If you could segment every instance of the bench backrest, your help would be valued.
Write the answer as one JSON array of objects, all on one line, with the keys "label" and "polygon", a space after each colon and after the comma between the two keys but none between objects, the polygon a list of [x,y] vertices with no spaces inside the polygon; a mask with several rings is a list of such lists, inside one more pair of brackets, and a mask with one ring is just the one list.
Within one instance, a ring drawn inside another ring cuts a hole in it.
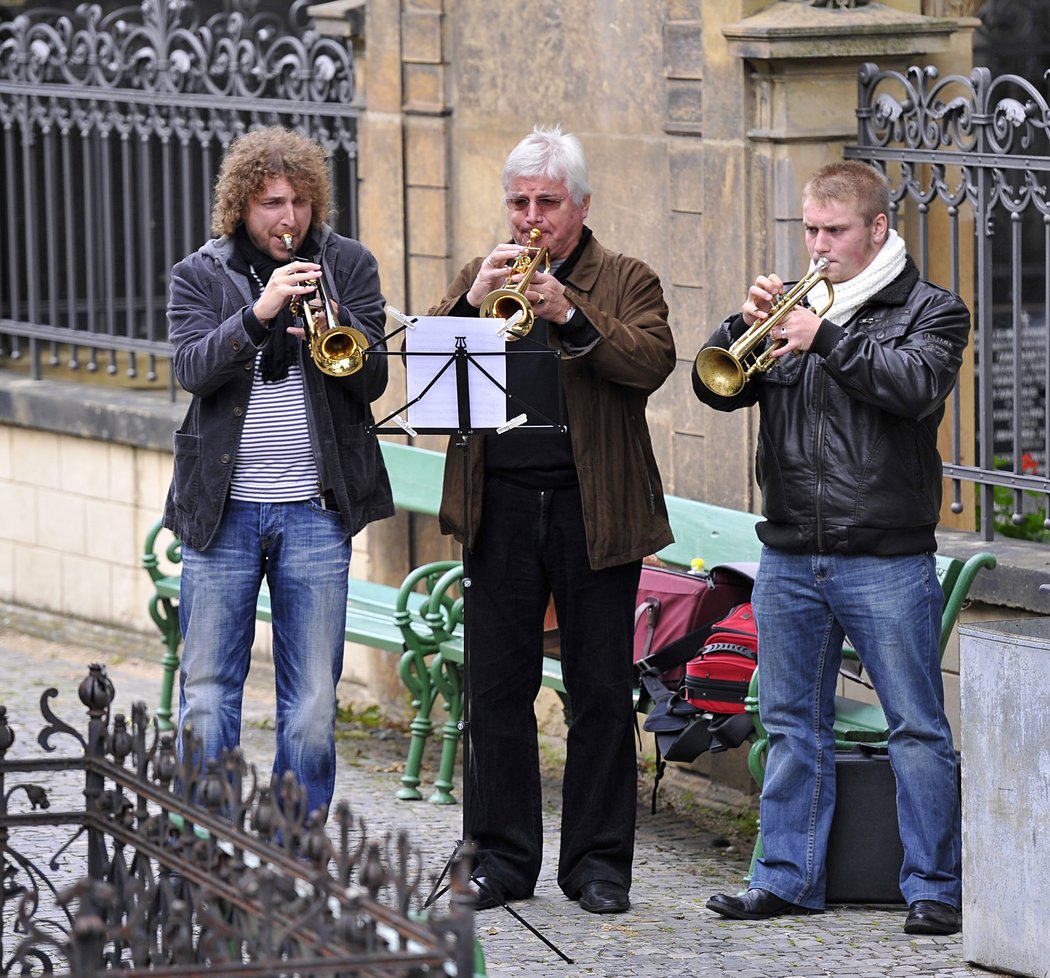
[{"label": "bench backrest", "polygon": [[719,564],[746,561],[758,561],[762,546],[755,533],[755,525],[762,518],[754,514],[674,496],[666,496],[666,502],[675,542],[659,552],[658,556],[667,563],[687,567],[693,558],[703,558],[707,570]]},{"label": "bench backrest", "polygon": [[444,453],[412,446],[399,441],[381,439],[380,443],[392,488],[395,506],[399,509],[437,516],[440,505],[445,457]]},{"label": "bench backrest", "polygon": [[[657,555],[668,563],[687,568],[694,557],[702,557],[709,568],[721,563],[758,560],[761,547],[753,529],[760,518],[753,514],[674,496],[667,496],[666,501],[675,541]],[[381,447],[392,486],[395,504],[400,509],[437,516],[440,504],[445,458],[444,453],[412,446],[399,441],[381,439]]]}]

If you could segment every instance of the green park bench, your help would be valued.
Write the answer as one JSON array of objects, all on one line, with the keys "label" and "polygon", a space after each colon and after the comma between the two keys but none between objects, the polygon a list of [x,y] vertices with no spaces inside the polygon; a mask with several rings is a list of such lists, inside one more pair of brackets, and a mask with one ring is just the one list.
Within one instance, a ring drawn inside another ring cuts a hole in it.
[{"label": "green park bench", "polygon": [[[438,771],[430,801],[437,804],[451,804],[456,801],[452,791],[457,752],[462,733],[463,602],[461,589],[462,565],[455,561],[421,566],[403,583],[395,617],[404,632],[406,647],[416,649],[419,659],[429,660],[430,702],[422,703],[413,725],[409,753],[398,797],[404,800],[420,800],[420,765],[426,741],[433,732],[430,714],[440,694],[447,715],[441,727],[442,747]],[[701,557],[709,569],[720,564],[758,560],[761,547],[754,530],[758,515],[674,496],[665,497],[675,542],[655,555],[667,565],[686,570],[694,558]],[[541,685],[558,693],[567,712],[569,705],[558,655],[553,650],[544,656]],[[415,586],[421,578],[431,583],[430,595],[420,605]]]},{"label": "green park bench", "polygon": [[[463,659],[462,602],[458,591],[463,566],[457,559],[430,563],[411,571],[399,588],[350,577],[345,632],[346,641],[391,652],[400,656],[399,673],[417,711],[410,725],[410,746],[399,798],[418,799],[423,750],[434,729],[431,715],[441,699],[446,719],[442,725],[443,748],[434,801],[452,803],[451,787],[462,714],[461,673]],[[703,556],[709,567],[722,562],[757,559],[760,547],[753,531],[758,516],[669,495],[667,503],[676,542],[658,553],[663,562],[686,569],[694,557]],[[165,649],[157,719],[161,730],[172,730],[172,699],[179,663],[181,632],[178,618],[180,541],[171,536],[163,553],[166,570],[156,549],[163,530],[159,520],[146,536],[142,561],[155,589],[149,601],[150,614],[161,633]],[[383,439],[382,446],[396,505],[401,510],[436,516],[439,507],[444,467],[444,454]],[[543,666],[543,685],[556,691],[567,702],[558,656],[546,655]],[[269,596],[264,585],[257,604],[256,619],[270,621]]]}]

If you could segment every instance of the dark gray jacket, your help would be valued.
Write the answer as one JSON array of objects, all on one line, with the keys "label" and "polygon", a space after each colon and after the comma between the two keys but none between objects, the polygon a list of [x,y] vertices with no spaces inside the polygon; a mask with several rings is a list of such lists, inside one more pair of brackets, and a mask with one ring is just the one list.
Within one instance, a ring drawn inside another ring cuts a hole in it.
[{"label": "dark gray jacket", "polygon": [[[793,552],[898,555],[936,551],[935,529],[940,518],[942,467],[937,444],[937,429],[960,368],[970,329],[969,311],[957,296],[921,279],[910,257],[900,276],[868,301],[844,327],[824,319],[808,354],[782,357],[772,370],[754,375],[738,396],[727,398],[713,394],[692,370],[696,397],[718,410],[729,411],[759,403],[760,419],[757,470],[766,521],[757,525],[757,534],[766,545]],[[726,347],[746,329],[740,314],[726,319],[705,345]]]},{"label": "dark gray jacket", "polygon": [[[193,396],[183,424],[174,435],[174,474],[165,507],[164,524],[194,549],[207,549],[219,524],[225,506],[252,385],[256,353],[269,338],[249,309],[255,297],[247,278],[228,266],[234,247],[228,238],[212,239],[173,268],[168,313],[169,336],[175,348],[173,366],[178,382]],[[331,490],[347,528],[355,534],[368,523],[394,514],[392,494],[377,437],[366,429],[373,419],[369,404],[383,393],[387,382],[387,356],[370,354],[362,370],[346,378],[331,378],[315,367],[304,342],[298,345],[312,441],[320,480],[319,493]],[[382,340],[386,320],[376,260],[363,244],[321,227],[321,262],[333,298],[341,306],[342,323],[360,329],[371,343]]]}]

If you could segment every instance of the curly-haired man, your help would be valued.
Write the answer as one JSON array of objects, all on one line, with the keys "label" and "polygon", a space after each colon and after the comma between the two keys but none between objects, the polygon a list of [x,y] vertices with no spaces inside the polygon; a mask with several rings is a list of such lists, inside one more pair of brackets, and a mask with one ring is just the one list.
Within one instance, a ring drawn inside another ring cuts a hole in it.
[{"label": "curly-haired man", "polygon": [[[179,743],[191,725],[204,762],[239,744],[243,686],[249,669],[256,603],[263,579],[268,585],[272,614],[276,699],[276,775],[290,770],[306,789],[310,810],[326,811],[334,789],[336,684],[341,674],[351,537],[371,521],[393,515],[392,497],[377,438],[369,429],[372,403],[387,384],[386,356],[368,356],[360,369],[337,376],[322,371],[311,358],[302,325],[289,308],[313,301],[318,332],[331,320],[360,331],[369,344],[382,343],[385,317],[376,260],[360,242],[336,234],[330,227],[329,171],[324,147],[300,134],[274,127],[254,130],[233,141],[223,161],[214,191],[211,239],[172,270],[168,318],[175,374],[193,400],[174,440],[174,471],[163,522],[182,539],[180,621],[185,643],[180,679]],[[314,283],[322,274],[330,292],[331,309],[316,304]]]}]

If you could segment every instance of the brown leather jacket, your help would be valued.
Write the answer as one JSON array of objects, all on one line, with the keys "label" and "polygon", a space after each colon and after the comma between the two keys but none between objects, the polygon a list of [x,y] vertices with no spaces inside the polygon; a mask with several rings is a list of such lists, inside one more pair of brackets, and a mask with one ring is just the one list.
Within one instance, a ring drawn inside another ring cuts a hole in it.
[{"label": "brown leather jacket", "polygon": [[[567,297],[597,330],[601,340],[580,352],[560,346],[557,327],[551,328],[551,345],[559,349],[566,408],[582,500],[590,564],[596,570],[623,564],[649,555],[673,542],[660,479],[645,415],[648,396],[661,386],[676,365],[674,341],[667,319],[668,311],[657,275],[646,263],[605,249],[592,236],[565,284]],[[469,531],[464,535],[463,458],[455,438],[450,439],[446,458],[440,529],[470,546],[480,525],[484,466],[481,437],[468,439],[469,497]],[[478,257],[463,268],[440,303],[430,311],[432,315],[448,315],[473,282],[483,258]]]}]

